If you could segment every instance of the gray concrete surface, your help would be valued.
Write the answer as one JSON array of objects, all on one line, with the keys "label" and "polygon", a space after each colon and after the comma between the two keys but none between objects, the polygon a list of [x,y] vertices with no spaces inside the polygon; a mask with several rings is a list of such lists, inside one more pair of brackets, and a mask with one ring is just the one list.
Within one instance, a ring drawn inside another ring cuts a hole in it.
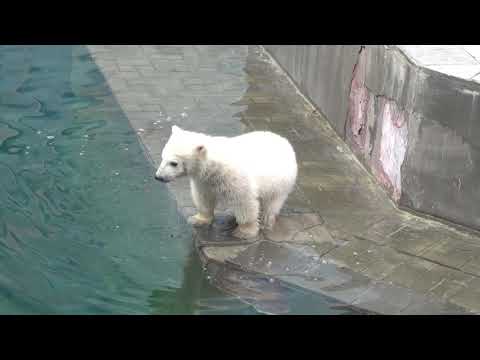
[{"label": "gray concrete surface", "polygon": [[378,46],[368,45],[363,47],[357,46],[266,46],[266,48],[291,77],[299,88],[327,118],[337,132],[349,145],[358,158],[390,194],[391,198],[401,206],[480,230],[480,192],[477,185],[480,180],[479,146],[480,116],[480,84],[475,81],[480,70],[478,59],[479,46]]},{"label": "gray concrete surface", "polygon": [[[305,288],[367,311],[390,314],[463,314],[480,312],[480,235],[399,210],[330,125],[296,90],[288,78],[258,46],[89,46],[91,53],[100,67],[154,164],[159,164],[162,149],[170,133],[170,126],[174,123],[189,129],[220,135],[235,135],[246,131],[268,129],[288,138],[296,149],[299,165],[299,177],[296,189],[290,197],[274,230],[251,241],[239,241],[229,236],[235,222],[224,208],[217,212],[215,225],[195,230],[195,241],[206,270],[214,284],[228,292],[265,305],[271,313],[281,313],[281,309],[271,307],[272,301],[277,295],[275,284],[282,282]],[[187,181],[178,181],[168,186],[176,198],[180,211],[186,216],[193,212]]]}]

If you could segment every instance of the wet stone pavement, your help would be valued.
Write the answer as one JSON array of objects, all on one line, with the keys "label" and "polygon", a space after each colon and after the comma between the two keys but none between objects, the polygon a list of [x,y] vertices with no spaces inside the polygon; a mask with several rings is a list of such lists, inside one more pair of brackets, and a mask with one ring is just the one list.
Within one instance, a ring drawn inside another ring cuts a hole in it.
[{"label": "wet stone pavement", "polygon": [[[289,198],[273,231],[261,234],[257,240],[239,241],[228,235],[235,224],[227,209],[219,209],[214,226],[195,230],[196,244],[207,272],[215,285],[248,301],[252,299],[269,304],[276,295],[275,284],[282,283],[307,289],[368,312],[388,314],[459,314],[480,313],[480,235],[397,209],[322,116],[300,95],[284,73],[259,46],[147,46],[89,46],[90,53],[101,69],[122,108],[136,130],[154,166],[160,163],[162,149],[170,135],[170,126],[176,124],[187,129],[218,135],[231,136],[254,130],[270,130],[288,138],[295,148],[299,165],[299,175],[296,188]],[[183,179],[168,185],[177,200],[179,210],[187,216],[194,212],[187,180]]]}]

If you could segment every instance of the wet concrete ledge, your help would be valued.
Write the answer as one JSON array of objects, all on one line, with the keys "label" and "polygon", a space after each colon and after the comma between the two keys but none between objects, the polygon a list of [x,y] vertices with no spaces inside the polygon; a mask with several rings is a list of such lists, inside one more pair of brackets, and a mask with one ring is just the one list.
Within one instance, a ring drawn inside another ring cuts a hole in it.
[{"label": "wet concrete ledge", "polygon": [[304,95],[322,112],[338,134],[399,206],[407,208],[476,229],[480,229],[480,121],[480,74],[480,46],[386,46],[382,45],[350,46],[276,46],[265,45],[266,49],[289,75]]},{"label": "wet concrete ledge", "polygon": [[[475,233],[459,230],[442,223],[410,214],[398,209],[323,117],[297,92],[286,75],[260,47],[252,46],[97,46],[88,47],[130,121],[154,166],[160,162],[162,149],[170,134],[170,126],[175,123],[191,130],[230,136],[253,130],[270,130],[288,138],[295,148],[299,165],[299,177],[295,190],[290,196],[273,232],[263,233],[254,241],[238,241],[229,235],[235,223],[226,209],[218,209],[214,226],[194,229],[195,242],[209,278],[218,287],[269,313],[283,313],[287,309],[282,308],[283,284],[300,287],[336,300],[345,306],[386,314],[463,314],[480,312],[480,237]],[[175,197],[180,211],[186,217],[194,212],[187,180],[183,179],[169,184],[169,189]]]}]

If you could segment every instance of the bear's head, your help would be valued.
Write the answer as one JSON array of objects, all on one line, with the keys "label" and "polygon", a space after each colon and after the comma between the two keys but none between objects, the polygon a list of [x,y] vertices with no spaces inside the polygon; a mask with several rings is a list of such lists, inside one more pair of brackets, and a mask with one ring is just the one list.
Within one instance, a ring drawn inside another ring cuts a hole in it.
[{"label": "bear's head", "polygon": [[155,179],[164,182],[169,182],[176,178],[188,175],[192,175],[198,168],[199,163],[206,158],[206,135],[184,130],[174,125],[172,128],[172,132],[170,137],[162,152],[162,161],[155,174]]}]

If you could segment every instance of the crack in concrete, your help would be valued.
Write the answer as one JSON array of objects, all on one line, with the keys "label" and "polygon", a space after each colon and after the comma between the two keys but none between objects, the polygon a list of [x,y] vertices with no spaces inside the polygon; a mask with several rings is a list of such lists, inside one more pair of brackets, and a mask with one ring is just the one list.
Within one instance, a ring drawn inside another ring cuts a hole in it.
[{"label": "crack in concrete", "polygon": [[[458,271],[465,274],[475,276],[473,277],[479,278],[479,276],[465,271],[458,267],[453,266],[445,264],[423,256],[414,254],[409,252],[397,249],[396,250],[398,253],[406,255],[432,263],[453,270]],[[469,262],[471,260],[467,260],[466,262],[461,265],[462,266],[463,266]],[[427,250],[438,244],[434,244],[429,248],[425,250]]]}]

